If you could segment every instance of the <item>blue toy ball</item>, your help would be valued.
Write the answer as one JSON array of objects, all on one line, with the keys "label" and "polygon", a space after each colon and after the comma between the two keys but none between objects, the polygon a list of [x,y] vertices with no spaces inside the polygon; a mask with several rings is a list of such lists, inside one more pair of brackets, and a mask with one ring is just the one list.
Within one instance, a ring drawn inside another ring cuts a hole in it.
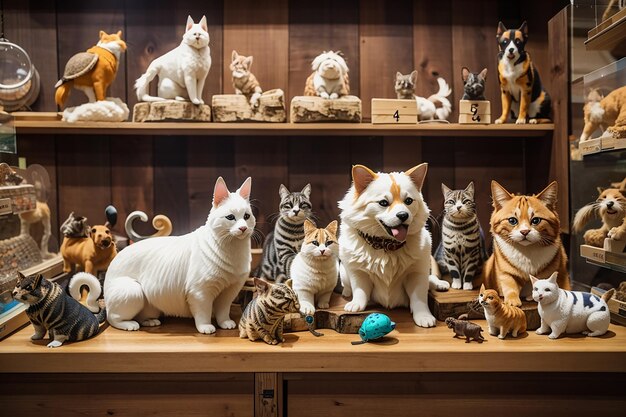
[{"label": "blue toy ball", "polygon": [[386,315],[381,313],[372,313],[366,317],[359,330],[359,336],[361,337],[361,341],[357,342],[352,342],[352,344],[360,344],[380,339],[395,329],[396,324]]}]

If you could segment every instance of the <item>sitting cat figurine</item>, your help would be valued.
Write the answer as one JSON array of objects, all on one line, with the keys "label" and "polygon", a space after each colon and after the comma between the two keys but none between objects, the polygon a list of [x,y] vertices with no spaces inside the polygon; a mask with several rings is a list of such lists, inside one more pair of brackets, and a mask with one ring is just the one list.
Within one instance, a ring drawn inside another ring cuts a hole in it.
[{"label": "sitting cat figurine", "polygon": [[133,244],[121,251],[109,266],[106,274],[104,288],[106,296],[109,322],[113,327],[124,330],[138,330],[140,326],[159,326],[159,316],[193,317],[198,333],[211,334],[217,330],[211,322],[213,311],[218,325],[224,329],[234,329],[236,324],[230,317],[230,306],[250,274],[251,252],[251,238],[255,225],[255,219],[250,206],[251,178],[246,179],[241,187],[234,193],[230,193],[223,179],[219,176],[214,188],[213,205],[205,225],[183,236],[154,237]]},{"label": "sitting cat figurine", "polygon": [[416,99],[418,110],[418,118],[420,121],[437,119],[442,120],[447,120],[451,112],[451,103],[447,98],[452,91],[446,82],[442,77],[438,77],[437,80],[439,87],[439,91],[427,98],[416,96],[415,91],[418,73],[415,69],[411,74],[404,75],[399,72],[396,73],[395,88],[398,99]]},{"label": "sitting cat figurine", "polygon": [[284,341],[283,334],[284,315],[291,313],[298,313],[300,306],[297,295],[292,288],[292,281],[288,280],[283,284],[272,284],[259,278],[254,278],[254,282],[257,295],[247,306],[243,312],[239,324],[240,338],[247,338],[252,341],[262,339],[266,344],[275,345]]},{"label": "sitting cat figurine", "polygon": [[513,306],[503,303],[496,290],[488,290],[482,285],[480,289],[479,298],[479,302],[483,305],[486,319],[488,323],[490,336],[496,336],[500,339],[504,339],[510,332],[514,338],[525,332],[527,325],[525,313],[519,307]]},{"label": "sitting cat figurine", "polygon": [[336,220],[331,222],[326,228],[317,228],[313,222],[305,219],[304,226],[305,238],[300,251],[291,265],[290,276],[293,282],[293,287],[298,296],[300,303],[300,312],[305,315],[313,315],[315,311],[315,300],[319,309],[329,308],[330,298],[337,282],[338,272],[338,254],[339,250],[336,236],[338,224]]},{"label": "sitting cat figurine", "polygon": [[263,92],[257,79],[250,71],[253,60],[253,56],[247,56],[239,55],[234,49],[232,52],[232,61],[230,65],[230,69],[232,72],[232,81],[237,95],[245,95],[249,102],[252,108],[256,108],[259,104],[259,100]]},{"label": "sitting cat figurine", "polygon": [[[12,293],[13,299],[28,305],[26,312],[36,332],[31,336],[31,340],[42,340],[47,332],[52,340],[47,346],[51,348],[59,347],[66,341],[72,342],[87,339],[99,333],[99,325],[105,321],[107,311],[102,307],[96,316],[88,309],[66,293],[57,283],[46,280],[41,274],[27,277],[19,273],[15,288]],[[101,291],[99,283],[92,291],[99,296]],[[92,276],[96,283],[96,278]]]},{"label": "sitting cat figurine", "polygon": [[79,238],[88,237],[90,233],[90,227],[87,223],[87,218],[83,216],[76,216],[74,212],[71,212],[68,217],[60,227],[60,231],[63,236],[70,238]]},{"label": "sitting cat figurine", "polygon": [[[197,105],[205,104],[202,97],[205,81],[211,67],[211,60],[209,44],[210,39],[205,15],[196,25],[190,15],[188,16],[185,33],[179,46],[151,62],[146,71],[135,83],[138,100],[148,102],[170,100],[174,99],[181,101],[188,100]],[[158,90],[158,97],[149,96],[149,83],[157,76],[159,77]]]},{"label": "sitting cat figurine", "polygon": [[531,280],[533,284],[532,298],[538,303],[538,309],[541,319],[541,327],[535,331],[540,335],[550,333],[548,337],[555,340],[562,334],[582,333],[588,336],[601,336],[607,332],[610,321],[610,313],[606,302],[613,296],[615,289],[606,292],[600,297],[586,292],[570,291],[560,289],[557,283],[558,272],[554,272],[548,279],[538,279],[531,275]]},{"label": "sitting cat figurine", "polygon": [[462,96],[462,100],[486,100],[484,93],[487,71],[486,67],[479,73],[472,73],[468,68],[464,67],[462,69],[462,79],[464,83],[464,95]]}]

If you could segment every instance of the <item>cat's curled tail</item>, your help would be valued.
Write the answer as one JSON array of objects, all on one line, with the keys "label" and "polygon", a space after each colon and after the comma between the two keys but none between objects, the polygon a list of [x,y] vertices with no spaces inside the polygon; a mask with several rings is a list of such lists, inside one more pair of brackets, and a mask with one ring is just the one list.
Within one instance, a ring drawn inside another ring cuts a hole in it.
[{"label": "cat's curled tail", "polygon": [[448,84],[442,77],[438,77],[437,80],[439,87],[439,91],[428,98],[428,100],[434,103],[437,108],[436,111],[436,118],[442,120],[446,120],[450,116],[452,107],[450,102],[447,98],[452,92],[452,91]]},{"label": "cat's curled tail", "polygon": [[106,317],[106,313],[103,307],[99,305],[98,300],[102,292],[102,288],[98,278],[91,274],[84,272],[78,272],[69,281],[68,286],[69,294],[92,312],[97,313],[98,322],[102,323]]},{"label": "cat's curled tail", "polygon": [[597,216],[597,203],[591,203],[584,206],[578,210],[575,216],[573,223],[573,232],[580,232],[584,227],[587,223]]},{"label": "cat's curled tail", "polygon": [[152,80],[158,75],[158,70],[155,64],[154,60],[149,66],[145,73],[138,78],[135,83],[134,87],[136,91],[137,95],[138,101],[151,102],[164,101],[164,98],[157,97],[149,95],[149,85]]},{"label": "cat's curled tail", "polygon": [[137,210],[130,213],[127,217],[125,223],[125,230],[130,239],[134,242],[137,242],[151,237],[168,236],[172,233],[172,224],[170,219],[164,215],[158,215],[153,218],[152,223],[153,227],[158,231],[149,236],[143,236],[134,231],[132,225],[134,220],[138,218],[143,222],[148,222],[148,216],[142,211]]}]

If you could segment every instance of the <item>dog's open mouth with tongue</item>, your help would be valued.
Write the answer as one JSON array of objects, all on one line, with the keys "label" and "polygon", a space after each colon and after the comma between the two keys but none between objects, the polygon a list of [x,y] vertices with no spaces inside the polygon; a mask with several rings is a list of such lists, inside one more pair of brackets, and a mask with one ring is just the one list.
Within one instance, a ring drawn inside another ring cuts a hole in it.
[{"label": "dog's open mouth with tongue", "polygon": [[384,222],[380,221],[380,223],[389,235],[398,241],[405,242],[408,231],[408,225],[402,223],[398,225],[394,226],[387,226]]}]

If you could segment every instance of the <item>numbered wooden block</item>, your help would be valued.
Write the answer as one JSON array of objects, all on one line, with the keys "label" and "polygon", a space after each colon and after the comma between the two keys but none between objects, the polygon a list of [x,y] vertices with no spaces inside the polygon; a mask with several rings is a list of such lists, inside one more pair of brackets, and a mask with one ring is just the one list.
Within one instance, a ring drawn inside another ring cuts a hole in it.
[{"label": "numbered wooden block", "polygon": [[372,124],[417,124],[418,120],[418,110],[416,101],[408,99],[384,99],[374,98],[371,100],[372,118]]},{"label": "numbered wooden block", "polygon": [[459,124],[491,124],[491,110],[489,101],[482,101],[460,100],[459,105]]}]

